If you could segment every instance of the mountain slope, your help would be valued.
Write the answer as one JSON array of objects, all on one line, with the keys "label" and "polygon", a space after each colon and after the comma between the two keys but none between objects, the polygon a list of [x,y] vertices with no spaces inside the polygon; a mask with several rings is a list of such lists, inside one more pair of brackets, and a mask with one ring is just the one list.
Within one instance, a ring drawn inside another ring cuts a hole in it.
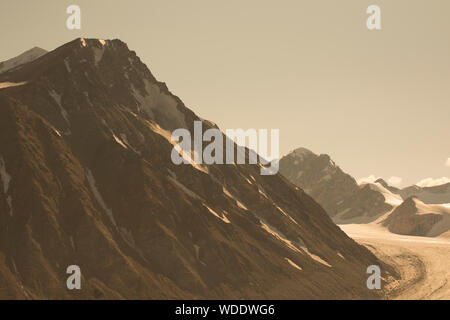
[{"label": "mountain slope", "polygon": [[400,234],[420,236],[437,236],[450,230],[450,209],[437,205],[427,205],[414,196],[407,199],[382,221],[381,222],[382,225],[387,227],[392,232]]},{"label": "mountain slope", "polygon": [[[0,74],[0,83],[21,84],[0,89],[0,149],[2,180],[0,187],[0,270],[1,298],[178,298],[373,298],[380,294],[366,289],[366,267],[373,264],[384,265],[375,256],[346,236],[328,217],[323,209],[310,197],[280,175],[261,176],[259,165],[174,165],[170,159],[173,144],[169,133],[178,127],[193,130],[193,121],[200,119],[169,91],[165,84],[157,81],[135,53],[119,40],[77,39],[11,72]],[[69,291],[66,287],[66,267],[74,264],[80,266],[83,276],[82,291]],[[385,278],[393,275],[392,269],[385,265]],[[205,129],[214,126],[210,121],[202,121]]]},{"label": "mountain slope", "polygon": [[319,203],[335,221],[343,222],[356,219],[367,221],[373,220],[378,216],[391,210],[394,206],[391,193],[378,183],[370,184],[366,184],[359,186],[354,178],[340,169],[329,156],[324,154],[318,155],[304,148],[299,148],[280,159],[280,172],[293,183],[303,189]]},{"label": "mountain slope", "polygon": [[425,203],[430,204],[445,204],[450,203],[450,183],[429,187],[420,187],[416,185],[401,189],[396,192],[398,194],[404,199],[406,199],[413,196],[416,197]]},{"label": "mountain slope", "polygon": [[[445,206],[437,205],[450,203],[449,193],[450,189],[450,184],[439,186],[422,188],[417,186],[400,189],[391,186],[381,178],[372,183],[357,184],[354,178],[344,172],[332,161],[328,155],[317,155],[306,149],[300,148],[280,159],[280,172],[295,184],[303,189],[322,205],[335,222],[340,224],[378,222],[385,226],[393,233],[409,235],[434,236],[444,234],[450,230]],[[435,205],[424,205],[426,203]]]},{"label": "mountain slope", "polygon": [[43,49],[38,47],[35,47],[31,49],[14,58],[1,62],[0,63],[0,73],[13,69],[20,66],[24,64],[35,60],[47,53],[47,51]]}]

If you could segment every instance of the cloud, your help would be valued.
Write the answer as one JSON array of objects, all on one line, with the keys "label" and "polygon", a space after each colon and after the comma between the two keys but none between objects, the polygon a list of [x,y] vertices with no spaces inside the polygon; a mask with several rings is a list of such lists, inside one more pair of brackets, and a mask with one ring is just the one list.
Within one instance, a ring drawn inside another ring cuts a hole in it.
[{"label": "cloud", "polygon": [[416,184],[417,186],[424,187],[429,187],[441,185],[445,184],[450,182],[450,178],[446,177],[442,177],[440,178],[435,179],[433,178],[427,178],[423,179],[417,183]]},{"label": "cloud", "polygon": [[401,177],[393,176],[389,178],[387,182],[388,182],[388,184],[395,186],[399,186],[401,184],[402,180],[402,178]]},{"label": "cloud", "polygon": [[449,157],[446,161],[445,165],[448,167],[450,167],[450,159]]},{"label": "cloud", "polygon": [[378,179],[381,177],[378,177],[372,174],[367,177],[362,178],[357,181],[359,183],[357,184],[373,183]]}]

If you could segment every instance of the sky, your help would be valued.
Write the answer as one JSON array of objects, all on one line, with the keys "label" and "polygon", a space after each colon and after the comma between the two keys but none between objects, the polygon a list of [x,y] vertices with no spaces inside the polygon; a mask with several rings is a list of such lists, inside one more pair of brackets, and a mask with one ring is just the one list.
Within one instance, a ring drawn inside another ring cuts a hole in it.
[{"label": "sky", "polygon": [[[0,62],[35,46],[50,50],[78,37],[110,39],[119,38],[139,55],[159,81],[166,82],[170,90],[201,117],[214,121],[222,129],[280,129],[280,153],[285,154],[298,147],[306,147],[316,153],[327,153],[344,170],[358,179],[366,177],[382,177],[398,186],[404,186],[428,179],[425,185],[450,176],[450,18],[450,1],[446,0],[340,0],[282,0],[278,1],[256,0],[145,0],[112,1],[108,0],[36,0],[0,1]],[[66,29],[67,8],[71,3],[81,7],[81,30]],[[378,5],[381,9],[381,30],[367,30],[368,5]]]}]

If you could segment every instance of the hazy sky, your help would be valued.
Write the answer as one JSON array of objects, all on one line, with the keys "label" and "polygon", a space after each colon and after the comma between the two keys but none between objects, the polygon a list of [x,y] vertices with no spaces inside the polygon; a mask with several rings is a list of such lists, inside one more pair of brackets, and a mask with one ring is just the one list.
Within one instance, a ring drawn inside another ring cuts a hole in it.
[{"label": "hazy sky", "polygon": [[[340,0],[282,0],[278,1],[248,0],[163,0],[159,1],[63,0],[0,0],[0,62],[35,46],[50,50],[77,37],[112,39],[119,38],[138,54],[158,79],[167,83],[170,89],[201,117],[214,121],[222,128],[280,128],[281,153],[303,146],[317,153],[327,153],[346,171],[357,178],[373,175],[387,179],[393,176],[402,177],[401,185],[415,183],[424,178],[450,177],[450,166],[445,165],[450,153],[450,0]],[[82,14],[82,29],[74,32],[66,28],[66,7],[71,4],[80,5]],[[366,26],[366,8],[372,4],[381,6],[382,31],[369,31]]]}]

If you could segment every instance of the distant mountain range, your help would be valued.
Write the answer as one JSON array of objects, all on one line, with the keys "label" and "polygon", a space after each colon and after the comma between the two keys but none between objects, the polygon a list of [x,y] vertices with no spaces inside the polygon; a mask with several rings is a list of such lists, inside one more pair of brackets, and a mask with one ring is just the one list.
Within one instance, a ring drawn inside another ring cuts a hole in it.
[{"label": "distant mountain range", "polygon": [[[359,185],[354,178],[340,169],[328,155],[324,154],[318,155],[305,148],[298,148],[280,159],[280,172],[292,182],[301,188],[323,206],[332,219],[338,223],[365,223],[374,221],[381,216],[391,212],[396,216],[392,211],[403,212],[402,208],[412,208],[411,203],[413,197],[425,204],[441,204],[443,208],[450,202],[450,183],[444,185],[429,187],[412,186],[401,189],[390,186],[383,179],[379,179],[372,183],[366,183]],[[394,227],[390,229],[394,232],[417,235],[428,235],[431,228],[415,229]],[[419,219],[425,219],[430,227],[436,224],[438,220],[445,220],[443,214],[434,212],[428,217],[423,216]],[[396,219],[388,219],[385,225]],[[417,224],[417,220],[413,219],[412,224]],[[437,215],[443,219],[436,219]]]},{"label": "distant mountain range", "polygon": [[[378,298],[382,293],[366,289],[367,265],[382,265],[384,280],[396,273],[339,229],[316,201],[281,175],[261,176],[259,165],[174,165],[170,159],[172,150],[171,131],[177,128],[192,130],[194,121],[201,119],[161,82],[157,81],[139,57],[120,40],[77,39],[47,53],[37,48],[1,64],[0,87],[0,298],[61,299],[107,299],[192,298],[236,299]],[[329,209],[333,201],[343,201],[332,216],[359,216],[364,208],[370,209],[368,215],[373,216],[390,208],[381,195],[369,187],[359,188],[353,178],[341,172],[326,156],[302,155],[299,151],[310,167],[298,166],[311,187],[304,189]],[[79,265],[83,277],[81,290],[68,291],[66,268],[70,265]],[[355,190],[362,206],[345,212]],[[316,183],[326,187],[323,196],[313,182],[320,177],[324,178]],[[366,198],[366,194],[379,202],[373,209]],[[212,122],[203,120],[205,130],[214,126]],[[333,192],[331,183],[339,187]]]},{"label": "distant mountain range", "polygon": [[20,66],[24,64],[35,60],[43,55],[47,53],[47,51],[43,49],[38,47],[35,47],[23,53],[18,56],[0,63],[0,73],[13,69]]},{"label": "distant mountain range", "polygon": [[414,196],[416,197],[425,203],[430,204],[446,204],[450,203],[450,183],[448,183],[441,185],[429,187],[420,187],[416,185],[411,186],[401,189],[396,188],[388,185],[384,180],[380,179],[378,181],[384,185],[393,193],[400,195],[404,199]]}]

